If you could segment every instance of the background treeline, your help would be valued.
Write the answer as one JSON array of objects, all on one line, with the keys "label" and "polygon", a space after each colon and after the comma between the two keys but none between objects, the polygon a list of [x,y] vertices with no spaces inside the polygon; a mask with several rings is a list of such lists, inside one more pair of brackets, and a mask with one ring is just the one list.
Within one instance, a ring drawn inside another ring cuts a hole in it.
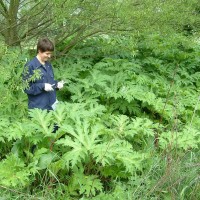
[{"label": "background treeline", "polygon": [[[199,39],[200,9],[198,1],[180,1],[176,0],[162,1],[131,1],[127,0],[111,1],[67,1],[59,0],[50,2],[10,0],[11,1],[0,1],[0,21],[2,25],[0,32],[0,93],[0,195],[5,199],[82,199],[107,200],[128,199],[156,200],[179,199],[199,199],[200,131],[200,75],[200,54]],[[59,104],[55,112],[37,110],[27,111],[27,98],[23,91],[21,75],[26,60],[34,56],[36,52],[34,48],[38,38],[44,36],[48,36],[55,42],[56,50],[52,61],[56,78],[67,82],[64,89],[58,92]],[[59,126],[59,130],[53,135],[52,131],[55,123]]]}]

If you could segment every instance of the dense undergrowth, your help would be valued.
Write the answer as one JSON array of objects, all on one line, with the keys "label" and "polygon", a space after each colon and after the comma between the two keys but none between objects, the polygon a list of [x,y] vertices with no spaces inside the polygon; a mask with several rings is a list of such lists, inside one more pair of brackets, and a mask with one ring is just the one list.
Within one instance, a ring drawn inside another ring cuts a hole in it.
[{"label": "dense undergrowth", "polygon": [[[0,54],[1,61],[0,88],[2,96],[0,103],[1,114],[0,119],[0,194],[5,199],[91,199],[95,200],[140,199],[164,199],[199,199],[199,169],[200,119],[199,114],[200,58],[198,45],[193,39],[178,35],[163,37],[154,34],[147,37],[110,37],[104,36],[91,39],[76,47],[66,56],[53,60],[55,74],[58,80],[64,79],[67,83],[62,91],[58,91],[59,104],[56,111],[48,113],[36,109],[28,112],[26,107],[27,101],[21,85],[21,75],[27,54],[16,49],[2,48]],[[53,128],[56,123],[59,127],[58,131],[52,135]],[[57,48],[62,49],[62,45]]]}]

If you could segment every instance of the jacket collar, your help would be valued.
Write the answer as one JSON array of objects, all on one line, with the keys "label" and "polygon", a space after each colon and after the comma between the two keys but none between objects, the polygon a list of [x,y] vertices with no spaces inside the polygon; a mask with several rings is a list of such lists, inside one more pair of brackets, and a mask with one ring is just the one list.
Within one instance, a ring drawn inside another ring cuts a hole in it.
[{"label": "jacket collar", "polygon": [[[35,56],[33,60],[35,68],[38,69],[39,67],[43,67],[44,69],[44,67],[40,62],[36,56]],[[50,64],[47,62],[45,62],[46,67],[48,65]]]}]

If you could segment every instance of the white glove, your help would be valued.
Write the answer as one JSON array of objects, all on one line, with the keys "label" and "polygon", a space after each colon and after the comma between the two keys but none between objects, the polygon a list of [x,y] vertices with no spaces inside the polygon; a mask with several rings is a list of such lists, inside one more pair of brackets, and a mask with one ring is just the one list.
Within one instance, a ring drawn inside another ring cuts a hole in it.
[{"label": "white glove", "polygon": [[53,91],[54,90],[51,84],[47,83],[45,83],[45,85],[44,90],[48,92],[51,91]]},{"label": "white glove", "polygon": [[64,81],[62,81],[64,80],[60,81],[57,83],[57,87],[58,89],[62,89],[64,85]]}]

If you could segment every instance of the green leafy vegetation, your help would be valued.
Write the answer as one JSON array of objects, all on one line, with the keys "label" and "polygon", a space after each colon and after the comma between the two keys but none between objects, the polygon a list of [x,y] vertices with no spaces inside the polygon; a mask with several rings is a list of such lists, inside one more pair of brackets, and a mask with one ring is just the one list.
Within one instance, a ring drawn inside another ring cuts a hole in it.
[{"label": "green leafy vegetation", "polygon": [[[103,200],[130,199],[199,199],[199,152],[200,139],[199,94],[199,46],[194,37],[183,36],[179,34],[162,36],[158,34],[147,35],[111,36],[104,35],[86,40],[72,49],[68,55],[54,60],[55,75],[58,80],[63,79],[67,82],[64,89],[58,92],[59,105],[55,111],[49,112],[36,109],[27,111],[27,98],[23,91],[21,75],[25,61],[29,58],[27,53],[2,45],[0,60],[1,73],[0,78],[1,85],[0,89],[2,96],[0,103],[1,114],[0,121],[0,194],[5,199],[85,199]],[[59,128],[56,133],[52,133],[55,123]]]}]

